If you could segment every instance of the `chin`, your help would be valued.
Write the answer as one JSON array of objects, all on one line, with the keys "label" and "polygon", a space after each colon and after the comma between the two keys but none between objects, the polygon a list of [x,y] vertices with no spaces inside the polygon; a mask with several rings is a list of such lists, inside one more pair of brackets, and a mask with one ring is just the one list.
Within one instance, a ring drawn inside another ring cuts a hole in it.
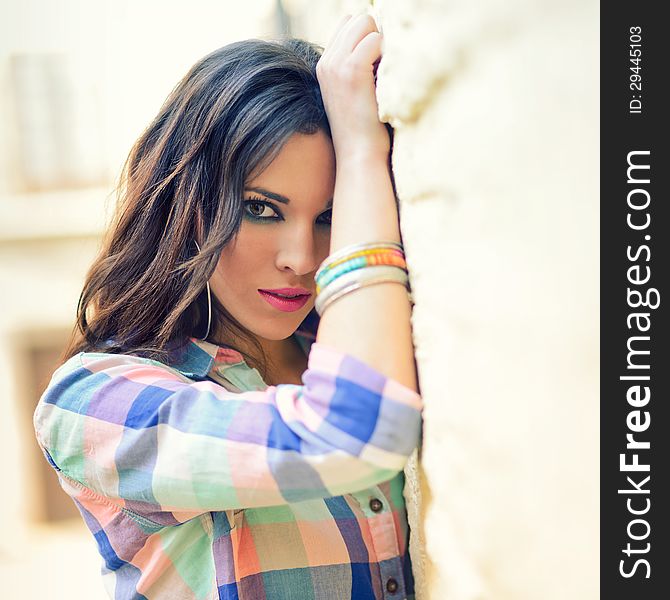
[{"label": "chin", "polygon": [[252,330],[252,332],[260,338],[270,341],[280,341],[289,338],[297,329],[300,323],[299,321],[294,327],[282,328],[269,328],[262,330]]}]

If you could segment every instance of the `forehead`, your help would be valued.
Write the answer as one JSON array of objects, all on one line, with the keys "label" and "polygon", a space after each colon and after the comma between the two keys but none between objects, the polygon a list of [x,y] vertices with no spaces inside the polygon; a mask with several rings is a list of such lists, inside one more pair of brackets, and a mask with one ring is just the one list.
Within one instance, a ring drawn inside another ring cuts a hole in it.
[{"label": "forehead", "polygon": [[307,200],[313,198],[324,200],[332,197],[335,181],[335,156],[331,139],[320,129],[316,134],[293,134],[284,145],[277,155],[264,171],[246,182],[246,187],[261,187],[283,195],[290,199]]}]

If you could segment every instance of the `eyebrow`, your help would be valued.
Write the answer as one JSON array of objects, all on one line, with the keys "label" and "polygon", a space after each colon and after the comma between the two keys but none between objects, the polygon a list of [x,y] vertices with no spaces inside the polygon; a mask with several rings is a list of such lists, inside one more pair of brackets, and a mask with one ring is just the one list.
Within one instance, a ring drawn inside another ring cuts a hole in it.
[{"label": "eyebrow", "polygon": [[[269,190],[259,187],[249,187],[244,189],[251,191],[256,192],[276,201],[285,204],[289,204],[290,202],[289,198],[281,194],[269,191]],[[327,203],[326,209],[332,208],[333,200],[334,199],[330,198]]]}]

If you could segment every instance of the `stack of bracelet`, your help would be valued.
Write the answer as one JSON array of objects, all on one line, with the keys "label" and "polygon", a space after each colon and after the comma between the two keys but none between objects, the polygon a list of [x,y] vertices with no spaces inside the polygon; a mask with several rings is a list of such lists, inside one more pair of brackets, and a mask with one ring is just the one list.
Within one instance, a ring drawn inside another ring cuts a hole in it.
[{"label": "stack of bracelet", "polygon": [[403,246],[395,242],[377,242],[349,245],[331,254],[322,262],[315,275],[316,292],[315,308],[320,317],[328,305],[348,293],[364,286],[385,282],[396,282],[406,286],[410,303],[412,301]]}]

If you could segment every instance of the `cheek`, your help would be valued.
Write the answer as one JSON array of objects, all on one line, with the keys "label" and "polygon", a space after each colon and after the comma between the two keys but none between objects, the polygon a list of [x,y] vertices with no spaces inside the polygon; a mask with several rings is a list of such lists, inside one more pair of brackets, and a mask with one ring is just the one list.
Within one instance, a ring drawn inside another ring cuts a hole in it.
[{"label": "cheek", "polygon": [[262,231],[262,227],[247,226],[243,224],[234,244],[229,246],[223,250],[217,268],[218,273],[226,274],[226,278],[240,278],[249,279],[250,275],[260,272],[261,267],[272,260],[274,247],[271,233]]}]

